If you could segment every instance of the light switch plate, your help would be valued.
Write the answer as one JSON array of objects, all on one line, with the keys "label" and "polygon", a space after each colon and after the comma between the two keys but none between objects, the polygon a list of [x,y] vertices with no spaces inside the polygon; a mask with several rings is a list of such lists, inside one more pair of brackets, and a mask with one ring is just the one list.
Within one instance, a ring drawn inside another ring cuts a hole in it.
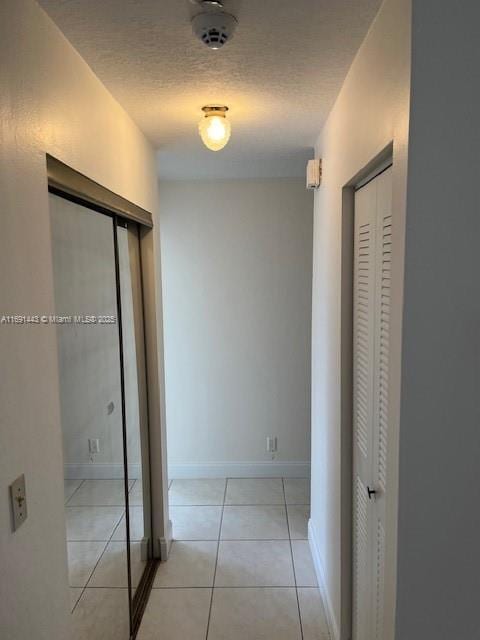
[{"label": "light switch plate", "polygon": [[26,489],[25,484],[25,477],[22,473],[10,486],[10,492],[12,509],[13,523],[13,531],[17,530],[23,523],[27,517]]}]

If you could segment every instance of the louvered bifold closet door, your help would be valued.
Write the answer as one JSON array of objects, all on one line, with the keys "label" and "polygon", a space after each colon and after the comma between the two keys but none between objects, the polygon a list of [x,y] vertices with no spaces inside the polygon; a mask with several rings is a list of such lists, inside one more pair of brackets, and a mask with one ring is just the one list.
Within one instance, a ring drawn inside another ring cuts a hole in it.
[{"label": "louvered bifold closet door", "polygon": [[392,171],[390,167],[375,179],[376,189],[376,219],[375,316],[374,413],[373,433],[374,459],[374,484],[376,492],[372,506],[374,525],[374,574],[373,587],[374,591],[373,614],[374,632],[371,637],[377,640],[383,640],[385,548],[386,513],[387,485],[387,451],[389,435],[389,387],[391,287],[392,245]]},{"label": "louvered bifold closet door", "polygon": [[353,495],[353,640],[372,640],[373,629],[371,611],[373,597],[373,566],[372,547],[373,523],[367,488],[371,482],[373,465],[374,364],[375,352],[375,275],[376,235],[375,230],[376,214],[376,189],[374,183],[370,183],[355,194],[354,265],[353,369],[354,390],[353,415],[353,472],[354,478]]}]

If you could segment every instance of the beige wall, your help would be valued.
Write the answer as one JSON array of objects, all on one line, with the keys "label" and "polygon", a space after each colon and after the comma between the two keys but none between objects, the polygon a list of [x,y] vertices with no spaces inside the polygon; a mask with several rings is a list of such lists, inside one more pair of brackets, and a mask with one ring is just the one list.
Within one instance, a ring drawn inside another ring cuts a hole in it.
[{"label": "beige wall", "polygon": [[[143,136],[39,7],[32,0],[3,0],[0,6],[0,107],[1,121],[0,166],[1,220],[0,247],[1,313],[48,313],[54,310],[51,248],[45,157],[48,152],[107,187],[149,210],[155,211],[157,206],[157,187],[153,152]],[[62,478],[63,474],[55,327],[51,326],[18,327],[1,325],[0,330],[1,366],[0,515],[0,623],[2,640],[67,640],[68,600]],[[21,472],[26,474],[29,514],[26,523],[14,534],[11,530],[7,487]]]},{"label": "beige wall", "polygon": [[[160,183],[163,288],[164,292],[167,411],[169,465],[173,475],[275,475],[308,473],[310,453],[310,353],[313,196],[300,179],[243,179]],[[278,437],[278,451],[274,460],[266,450],[266,436]]]},{"label": "beige wall", "polygon": [[[403,238],[405,219],[405,207],[410,78],[410,0],[386,0],[355,59],[337,100],[318,140],[316,151],[318,156],[323,158],[323,182],[315,197],[312,347],[312,507],[310,534],[318,569],[325,587],[327,602],[336,637],[348,640],[350,631],[350,543],[348,539],[350,528],[350,504],[340,497],[348,495],[351,447],[349,442],[351,423],[342,420],[341,358],[344,354],[341,337],[342,317],[342,269],[346,256],[342,251],[342,189],[393,141],[393,206],[395,243],[397,251],[393,259],[394,304],[391,345],[392,353],[390,391],[392,438],[389,485],[395,495],[397,460],[396,437],[398,422],[400,359],[400,328],[403,270]],[[395,532],[395,517],[391,513],[387,535],[388,571],[387,576],[387,608],[390,614],[394,612]],[[385,640],[392,638],[394,621],[389,614],[386,621]]]},{"label": "beige wall", "polygon": [[[120,369],[118,328],[116,324],[79,325],[63,324],[57,325],[60,387],[60,399],[65,478],[124,478]],[[56,314],[62,315],[77,315],[88,314],[117,316],[116,284],[113,227],[113,219],[52,194],[49,196]],[[123,360],[124,364],[128,464],[130,478],[139,478],[140,458],[140,446],[138,390],[131,277],[127,232],[125,228],[117,227],[122,311]],[[100,451],[94,455],[89,452],[89,439],[99,439]]]}]

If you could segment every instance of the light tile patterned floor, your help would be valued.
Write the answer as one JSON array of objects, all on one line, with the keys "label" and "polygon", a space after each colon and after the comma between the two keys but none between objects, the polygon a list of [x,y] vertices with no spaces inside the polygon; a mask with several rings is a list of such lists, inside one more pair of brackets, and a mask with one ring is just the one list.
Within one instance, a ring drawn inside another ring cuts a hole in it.
[{"label": "light tile patterned floor", "polygon": [[[173,480],[170,485],[170,509],[175,538],[168,562],[160,565],[137,640],[243,640],[247,638],[266,640],[329,640],[323,604],[318,590],[307,538],[307,525],[309,514],[309,481],[305,479],[248,479]],[[128,635],[128,620],[126,616],[125,515],[122,481],[89,480],[85,481],[65,481],[65,492],[73,631],[73,640],[117,640]],[[139,540],[143,537],[142,507],[134,506],[131,512],[133,538]],[[130,486],[130,497],[133,504],[141,505],[141,489],[137,482]],[[132,556],[141,551],[138,541],[132,548]],[[134,585],[140,576],[134,574]]]},{"label": "light tile patterned floor", "polygon": [[309,514],[309,481],[304,479],[211,479],[207,480],[173,480],[170,487],[170,512],[173,523],[174,538],[169,561],[159,566],[152,591],[137,639],[145,640],[330,640],[323,604],[318,590],[307,538],[307,525]]},{"label": "light tile patterned floor", "polygon": [[[125,528],[125,501],[123,480],[65,480],[65,506],[72,619],[72,640],[117,640],[128,637],[128,609]],[[141,541],[143,537],[143,506],[130,507],[132,540],[131,548],[132,570],[132,581],[134,588],[138,585],[144,566],[141,556]],[[129,482],[131,503],[141,505],[141,481],[133,480]]]}]

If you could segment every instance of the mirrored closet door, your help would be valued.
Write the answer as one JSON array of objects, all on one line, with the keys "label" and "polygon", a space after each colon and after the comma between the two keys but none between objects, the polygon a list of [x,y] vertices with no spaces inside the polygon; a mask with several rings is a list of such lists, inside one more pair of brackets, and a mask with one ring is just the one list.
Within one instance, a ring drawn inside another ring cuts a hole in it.
[{"label": "mirrored closet door", "polygon": [[55,291],[55,317],[51,319],[57,330],[65,484],[65,507],[72,618],[72,640],[127,640],[133,636],[152,559],[148,435],[139,234],[138,224],[105,211],[93,210],[77,200],[50,193],[52,250]]}]

